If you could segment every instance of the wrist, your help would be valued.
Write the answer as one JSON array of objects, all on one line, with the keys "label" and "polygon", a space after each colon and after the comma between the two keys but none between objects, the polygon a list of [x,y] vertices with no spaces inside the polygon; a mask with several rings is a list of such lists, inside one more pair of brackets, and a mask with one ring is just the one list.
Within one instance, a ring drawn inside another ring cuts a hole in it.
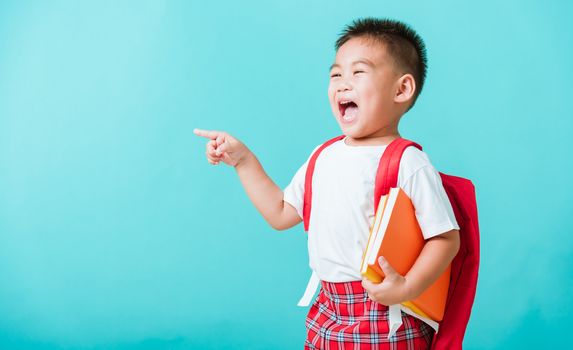
[{"label": "wrist", "polygon": [[246,167],[250,163],[251,163],[254,158],[255,158],[253,153],[249,150],[247,150],[244,155],[241,156],[237,162],[234,167],[238,171],[242,168]]},{"label": "wrist", "polygon": [[409,301],[417,297],[416,288],[412,285],[412,281],[406,278],[405,277],[404,288],[404,295],[405,301]]}]

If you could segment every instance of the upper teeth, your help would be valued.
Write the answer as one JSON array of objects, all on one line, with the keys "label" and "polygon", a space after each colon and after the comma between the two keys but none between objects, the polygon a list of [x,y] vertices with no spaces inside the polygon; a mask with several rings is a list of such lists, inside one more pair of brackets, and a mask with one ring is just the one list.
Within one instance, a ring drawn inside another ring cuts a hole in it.
[{"label": "upper teeth", "polygon": [[347,104],[353,101],[347,100],[343,100],[345,101],[340,101],[340,104]]}]

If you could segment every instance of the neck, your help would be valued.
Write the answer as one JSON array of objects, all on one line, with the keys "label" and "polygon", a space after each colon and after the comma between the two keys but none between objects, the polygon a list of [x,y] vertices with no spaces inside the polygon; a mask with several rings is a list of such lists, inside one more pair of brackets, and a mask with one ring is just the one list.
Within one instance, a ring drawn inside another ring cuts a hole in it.
[{"label": "neck", "polygon": [[346,140],[346,144],[352,146],[367,146],[388,145],[394,140],[401,137],[396,126],[392,126],[381,130],[377,132],[367,136],[356,138],[347,135]]}]

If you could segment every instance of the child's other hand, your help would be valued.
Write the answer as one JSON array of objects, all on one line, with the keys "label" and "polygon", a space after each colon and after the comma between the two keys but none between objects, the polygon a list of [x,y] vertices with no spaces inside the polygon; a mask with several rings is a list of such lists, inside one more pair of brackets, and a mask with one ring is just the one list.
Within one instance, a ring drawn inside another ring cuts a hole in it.
[{"label": "child's other hand", "polygon": [[366,278],[363,278],[362,285],[366,290],[370,298],[374,301],[387,306],[400,303],[409,300],[408,296],[406,278],[398,273],[389,263],[389,262],[381,256],[378,261],[385,275],[385,277],[381,283],[374,283]]},{"label": "child's other hand", "polygon": [[208,162],[214,165],[218,165],[221,161],[226,164],[235,167],[242,161],[249,152],[247,147],[237,139],[225,132],[208,130],[194,129],[194,134],[210,139],[206,146],[206,153]]}]

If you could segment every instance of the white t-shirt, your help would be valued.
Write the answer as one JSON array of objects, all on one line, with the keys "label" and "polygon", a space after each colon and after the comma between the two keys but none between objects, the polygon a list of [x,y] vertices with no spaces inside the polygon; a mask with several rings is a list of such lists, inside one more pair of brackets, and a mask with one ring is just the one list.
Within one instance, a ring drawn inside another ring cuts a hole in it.
[{"label": "white t-shirt", "polygon": [[[309,264],[320,280],[331,282],[344,282],[361,280],[360,267],[363,254],[374,218],[374,191],[377,168],[386,145],[374,146],[348,146],[344,139],[336,142],[325,148],[317,159],[312,182],[312,210],[309,224],[308,239]],[[408,147],[402,156],[398,176],[398,184],[411,199],[416,210],[416,216],[425,239],[459,228],[439,175],[426,154],[415,147]],[[284,200],[295,208],[302,219],[305,175],[308,159],[296,173],[290,183],[284,190]]]}]

